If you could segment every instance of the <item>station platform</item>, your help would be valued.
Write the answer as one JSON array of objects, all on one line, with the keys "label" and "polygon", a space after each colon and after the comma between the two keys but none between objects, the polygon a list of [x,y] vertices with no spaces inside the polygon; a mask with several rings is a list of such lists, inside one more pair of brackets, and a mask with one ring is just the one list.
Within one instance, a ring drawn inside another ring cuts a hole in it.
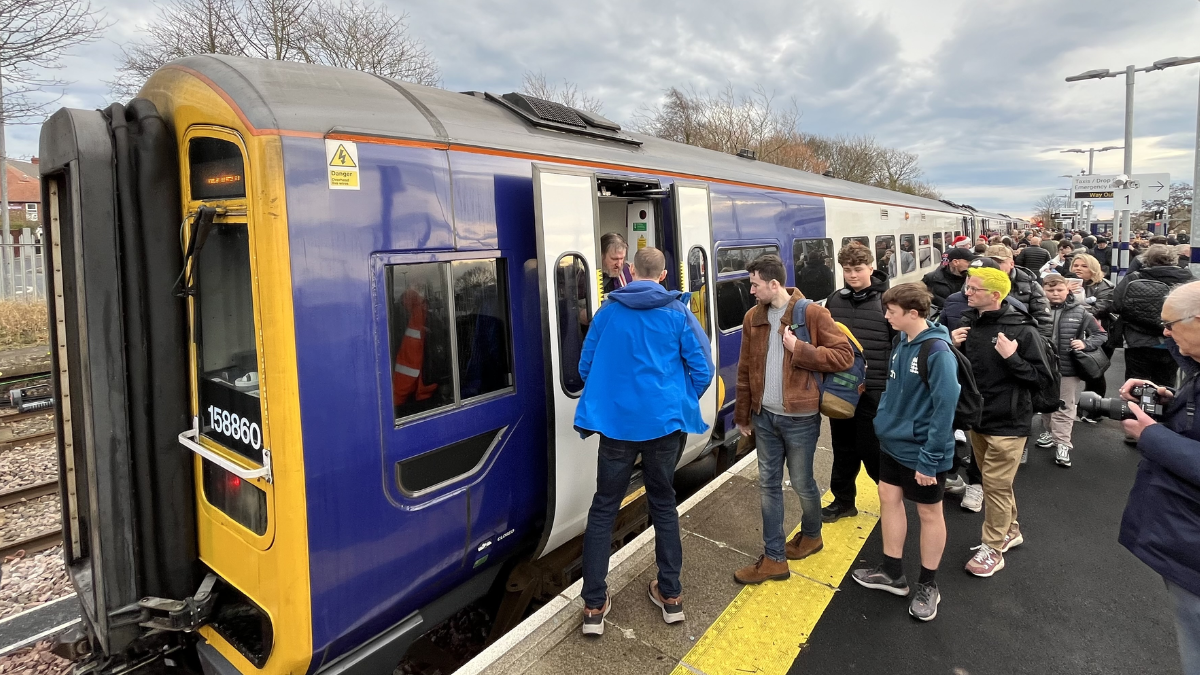
[{"label": "station platform", "polygon": [[[684,565],[681,579],[687,621],[668,626],[646,596],[655,572],[652,530],[648,530],[612,557],[608,579],[613,605],[603,637],[581,636],[581,582],[577,582],[462,668],[457,674],[657,673],[687,675],[838,673],[893,673],[973,675],[1009,673],[1181,673],[1173,621],[1163,581],[1116,542],[1119,522],[1140,456],[1124,443],[1119,423],[1107,419],[1097,425],[1075,423],[1073,467],[1057,467],[1052,451],[1030,445],[1030,461],[1019,470],[1015,487],[1025,543],[1006,554],[1006,567],[990,579],[975,578],[962,569],[980,539],[981,515],[963,510],[954,496],[944,502],[949,539],[937,579],[943,599],[936,620],[923,624],[907,615],[908,599],[858,587],[847,574],[852,568],[876,564],[882,557],[876,488],[863,472],[859,478],[858,516],[823,526],[824,550],[806,560],[792,562],[790,580],[743,587],[733,580],[733,570],[753,562],[763,550],[756,459],[752,453],[680,506]],[[919,570],[916,511],[910,504],[905,567],[911,581]],[[816,467],[819,485],[826,491],[832,458],[827,426],[818,443]],[[786,525],[794,532],[801,516],[797,497],[785,487]],[[1118,353],[1110,373],[1110,393],[1115,392],[1124,369]]]}]

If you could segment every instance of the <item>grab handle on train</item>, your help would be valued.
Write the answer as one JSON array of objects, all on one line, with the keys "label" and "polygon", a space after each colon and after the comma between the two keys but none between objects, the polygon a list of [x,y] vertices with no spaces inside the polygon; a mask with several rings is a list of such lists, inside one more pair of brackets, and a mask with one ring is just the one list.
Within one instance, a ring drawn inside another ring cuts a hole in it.
[{"label": "grab handle on train", "polygon": [[200,431],[198,418],[193,417],[193,429],[179,433],[178,440],[183,446],[223,469],[244,480],[254,480],[262,477],[269,483],[273,482],[270,450],[264,448],[262,452],[263,456],[263,465],[256,469],[247,469],[233,462],[198,443]]}]

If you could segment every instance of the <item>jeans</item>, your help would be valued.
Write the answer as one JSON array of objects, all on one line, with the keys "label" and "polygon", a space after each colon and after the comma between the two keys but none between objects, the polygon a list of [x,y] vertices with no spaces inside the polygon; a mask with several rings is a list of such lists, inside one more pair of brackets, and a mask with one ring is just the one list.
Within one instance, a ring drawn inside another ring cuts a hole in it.
[{"label": "jeans", "polygon": [[775,561],[785,561],[784,507],[782,490],[783,466],[786,459],[793,488],[800,499],[802,508],[801,533],[807,537],[816,538],[821,536],[821,496],[814,475],[814,459],[817,440],[820,432],[821,418],[819,414],[803,417],[792,417],[774,414],[764,409],[752,417],[757,452],[765,554]]},{"label": "jeans", "polygon": [[627,490],[636,458],[641,455],[648,507],[655,534],[655,550],[660,593],[665,598],[679,597],[681,590],[679,579],[682,563],[682,550],[673,482],[675,468],[686,435],[681,430],[665,436],[647,441],[623,441],[600,436],[597,470],[597,488],[589,512],[584,541],[582,566],[583,578],[582,596],[588,608],[599,608],[604,605],[607,593],[606,578],[611,551],[612,527]]},{"label": "jeans", "polygon": [[1183,675],[1200,675],[1200,598],[1170,581],[1165,582],[1172,599],[1176,616],[1177,633],[1183,671]]},{"label": "jeans", "polygon": [[836,506],[853,507],[856,501],[856,482],[861,464],[873,482],[879,482],[880,443],[874,431],[873,421],[876,416],[882,392],[866,391],[861,396],[853,417],[849,419],[830,419],[830,429],[833,453],[833,463],[830,481],[830,487]]}]

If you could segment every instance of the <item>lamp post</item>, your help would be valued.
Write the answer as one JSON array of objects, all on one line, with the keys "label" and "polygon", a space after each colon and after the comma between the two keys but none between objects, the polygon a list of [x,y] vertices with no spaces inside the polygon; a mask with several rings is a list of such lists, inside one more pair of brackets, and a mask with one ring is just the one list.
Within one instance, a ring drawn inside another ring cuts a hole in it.
[{"label": "lamp post", "polygon": [[[1133,116],[1135,73],[1162,70],[1171,67],[1200,62],[1200,56],[1195,57],[1172,57],[1160,60],[1147,67],[1139,68],[1129,64],[1124,70],[1126,89],[1123,172],[1127,178],[1132,176]],[[1118,247],[1114,247],[1114,253],[1112,281],[1116,282],[1128,269],[1131,222],[1131,214],[1129,210],[1114,211],[1114,234],[1120,233],[1120,242]],[[1114,72],[1106,69],[1084,71],[1086,72],[1065,78],[1067,82],[1116,77],[1121,71]],[[1200,180],[1200,113],[1198,113],[1196,179]],[[1194,275],[1200,268],[1200,252],[1193,246],[1192,253],[1192,269]],[[1192,227],[1193,233],[1200,233],[1200,222],[1196,215],[1197,208],[1193,207]]]},{"label": "lamp post", "polygon": [[1062,150],[1061,153],[1087,153],[1089,157],[1089,161],[1087,175],[1093,175],[1094,154],[1098,152],[1103,152],[1111,150],[1124,149],[1124,146],[1106,146],[1098,149],[1097,148],[1079,149],[1077,148]]}]

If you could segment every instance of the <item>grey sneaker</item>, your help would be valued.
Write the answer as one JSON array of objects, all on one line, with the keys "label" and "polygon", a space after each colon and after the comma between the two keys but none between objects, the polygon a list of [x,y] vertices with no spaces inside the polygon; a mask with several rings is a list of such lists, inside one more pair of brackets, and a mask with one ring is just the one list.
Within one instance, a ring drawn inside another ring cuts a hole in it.
[{"label": "grey sneaker", "polygon": [[918,583],[909,608],[910,615],[921,621],[931,621],[937,616],[937,608],[940,603],[940,593],[936,584],[924,584]]},{"label": "grey sneaker", "polygon": [[606,593],[605,603],[602,608],[594,609],[585,607],[582,626],[582,635],[602,635],[604,631],[604,624],[605,618],[611,609],[611,600]]},{"label": "grey sneaker", "polygon": [[852,571],[852,578],[863,587],[881,590],[901,597],[908,595],[910,589],[903,573],[899,578],[894,579],[888,575],[881,565],[874,568],[862,568]]},{"label": "grey sneaker", "polygon": [[648,593],[651,600],[654,604],[662,610],[663,619],[666,623],[671,624],[684,621],[685,617],[680,597],[670,598],[663,597],[660,591],[657,580],[650,581]]},{"label": "grey sneaker", "polygon": [[964,431],[955,429],[954,434],[956,443],[967,443],[967,437]]},{"label": "grey sneaker", "polygon": [[1035,441],[1037,446],[1044,448],[1050,448],[1054,446],[1055,442],[1049,432],[1043,432]]},{"label": "grey sneaker", "polygon": [[945,492],[952,495],[963,495],[966,489],[967,485],[964,479],[957,474],[952,474],[947,477],[945,483]]},{"label": "grey sneaker", "polygon": [[1055,463],[1068,469],[1071,466],[1070,451],[1072,447],[1061,443],[1057,445],[1055,457]]},{"label": "grey sneaker", "polygon": [[983,492],[982,485],[976,484],[971,484],[966,487],[962,500],[961,505],[963,509],[977,513],[981,511],[983,504]]}]

